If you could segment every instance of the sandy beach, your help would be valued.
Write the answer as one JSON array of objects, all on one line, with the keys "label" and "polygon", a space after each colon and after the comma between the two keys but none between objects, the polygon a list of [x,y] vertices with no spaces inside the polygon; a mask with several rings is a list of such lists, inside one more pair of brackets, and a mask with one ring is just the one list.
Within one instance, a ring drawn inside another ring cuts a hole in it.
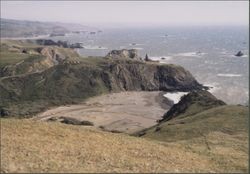
[{"label": "sandy beach", "polygon": [[93,122],[95,127],[103,129],[109,131],[116,131],[128,133],[133,133],[148,127],[155,125],[157,120],[161,118],[165,112],[169,109],[172,103],[167,100],[163,95],[164,93],[156,91],[158,92],[125,92],[108,94],[95,97],[91,98],[85,102],[80,104],[63,106],[51,109],[39,114],[33,119],[39,120],[43,120],[45,121],[51,118],[57,118],[62,116],[67,117],[73,118],[82,121],[89,121]]}]

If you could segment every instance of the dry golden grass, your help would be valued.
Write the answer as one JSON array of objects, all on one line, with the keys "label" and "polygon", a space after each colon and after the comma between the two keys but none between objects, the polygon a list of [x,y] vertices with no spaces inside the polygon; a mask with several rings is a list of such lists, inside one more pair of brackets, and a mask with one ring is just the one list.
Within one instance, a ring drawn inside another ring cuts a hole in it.
[{"label": "dry golden grass", "polygon": [[207,159],[206,156],[192,152],[172,144],[163,143],[152,140],[148,140],[134,137],[123,134],[114,134],[107,132],[102,132],[90,127],[67,125],[59,123],[51,123],[27,120],[9,119],[1,119],[1,172],[220,172],[221,168],[216,168],[216,164],[212,161]]},{"label": "dry golden grass", "polygon": [[[248,137],[249,123],[248,119],[249,111],[248,107],[240,106],[226,105],[206,110],[190,116],[180,115],[174,119],[160,124],[147,130],[144,137],[165,142],[169,145],[171,144],[175,147],[178,147],[185,151],[190,151],[205,157],[216,164],[216,168],[220,168],[221,172],[231,172],[229,173],[241,172],[248,173],[248,165],[249,157],[248,159],[249,150]],[[156,131],[156,127],[158,127],[158,131]]]}]

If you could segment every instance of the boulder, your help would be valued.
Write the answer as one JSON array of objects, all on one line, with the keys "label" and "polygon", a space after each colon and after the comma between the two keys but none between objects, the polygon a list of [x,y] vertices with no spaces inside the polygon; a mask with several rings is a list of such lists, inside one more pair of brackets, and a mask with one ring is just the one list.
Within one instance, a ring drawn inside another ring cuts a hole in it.
[{"label": "boulder", "polygon": [[80,125],[92,126],[94,125],[93,123],[89,121],[84,121],[86,120],[82,121],[74,118],[62,116],[60,117],[52,117],[47,120],[48,121],[58,121],[65,124]]},{"label": "boulder", "polygon": [[237,52],[237,54],[235,54],[235,56],[240,57],[244,55],[242,51],[238,51],[240,52]]}]

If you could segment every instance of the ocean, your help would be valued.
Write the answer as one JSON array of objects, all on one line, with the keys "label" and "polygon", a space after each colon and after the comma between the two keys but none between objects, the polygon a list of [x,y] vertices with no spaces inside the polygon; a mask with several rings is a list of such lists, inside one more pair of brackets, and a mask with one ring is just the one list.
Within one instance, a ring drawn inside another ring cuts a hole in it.
[{"label": "ocean", "polygon": [[[144,57],[147,53],[150,59],[158,60],[162,63],[177,64],[182,66],[193,74],[194,77],[202,84],[213,87],[210,91],[213,95],[229,104],[247,104],[249,100],[249,40],[248,42],[249,34],[248,27],[232,26],[218,26],[216,27],[174,27],[148,28],[114,29],[103,29],[102,32],[96,32],[96,34],[90,34],[89,32],[78,34],[70,34],[65,36],[55,37],[50,37],[50,39],[59,40],[66,40],[71,43],[78,42],[82,42],[85,48],[76,50],[83,56],[105,56],[110,50],[117,49],[129,49],[133,48],[138,49],[140,56]],[[234,56],[238,51],[242,51],[245,55],[241,57]]]}]

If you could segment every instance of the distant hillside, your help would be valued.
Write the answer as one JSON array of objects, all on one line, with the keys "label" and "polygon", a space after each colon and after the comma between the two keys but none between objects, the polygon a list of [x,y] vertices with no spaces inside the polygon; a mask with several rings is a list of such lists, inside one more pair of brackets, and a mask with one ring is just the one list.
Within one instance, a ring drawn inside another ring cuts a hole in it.
[{"label": "distant hillside", "polygon": [[72,31],[85,30],[95,30],[97,29],[77,24],[66,23],[52,22],[43,22],[35,21],[19,20],[7,19],[1,18],[1,23],[0,27],[1,33],[1,37],[30,37],[40,35],[45,35],[49,34],[56,33],[64,34]]}]

